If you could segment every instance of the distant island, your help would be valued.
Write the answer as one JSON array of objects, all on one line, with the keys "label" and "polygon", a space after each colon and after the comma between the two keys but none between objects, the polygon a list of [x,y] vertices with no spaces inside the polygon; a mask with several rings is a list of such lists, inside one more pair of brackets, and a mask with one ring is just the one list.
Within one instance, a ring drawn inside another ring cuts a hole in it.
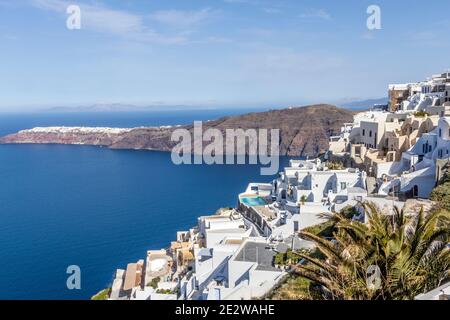
[{"label": "distant island", "polygon": [[[243,115],[226,117],[203,123],[203,129],[216,128],[223,132],[227,129],[280,129],[280,156],[307,156],[314,157],[328,149],[329,143],[329,137],[338,134],[343,124],[352,121],[354,113],[353,111],[326,104],[320,104],[301,107],[294,107],[283,109],[249,113]],[[23,144],[27,143],[46,144],[62,144],[102,146],[114,149],[130,149],[164,151],[171,151],[176,143],[171,141],[171,135],[174,129],[182,127],[190,130],[194,129],[192,125],[183,126],[144,127],[123,129],[111,128],[65,127],[42,127],[25,130],[0,138],[0,144]]]}]

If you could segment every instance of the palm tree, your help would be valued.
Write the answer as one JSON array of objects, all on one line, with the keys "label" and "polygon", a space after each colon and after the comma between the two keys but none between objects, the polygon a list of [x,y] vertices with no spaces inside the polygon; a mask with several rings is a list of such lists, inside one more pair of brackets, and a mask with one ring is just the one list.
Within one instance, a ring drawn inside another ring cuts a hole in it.
[{"label": "palm tree", "polygon": [[[298,253],[308,264],[298,264],[296,270],[298,274],[319,284],[324,288],[325,297],[333,299],[412,299],[417,295],[435,288],[450,279],[450,251],[447,246],[450,235],[450,213],[445,210],[438,210],[425,214],[422,209],[417,215],[407,217],[403,211],[394,208],[394,215],[386,215],[382,213],[371,203],[363,203],[367,219],[367,223],[355,221],[341,213],[327,216],[335,225],[334,240],[330,241],[308,232],[301,231],[300,236],[316,243],[317,247],[324,258],[318,258],[302,253]],[[368,270],[374,270],[378,273],[375,278],[368,274]],[[375,280],[379,282],[371,282],[367,280]]]}]

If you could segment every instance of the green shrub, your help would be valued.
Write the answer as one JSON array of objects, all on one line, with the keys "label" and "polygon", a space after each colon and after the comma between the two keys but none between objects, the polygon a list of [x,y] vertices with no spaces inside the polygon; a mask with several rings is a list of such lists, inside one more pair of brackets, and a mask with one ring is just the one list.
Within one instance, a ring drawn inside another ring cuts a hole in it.
[{"label": "green shrub", "polygon": [[[313,234],[319,236],[329,238],[329,237],[333,237],[333,232],[337,231],[336,230],[336,229],[333,222],[329,220],[320,224],[314,225],[303,229],[303,231],[305,231]],[[347,206],[341,210],[341,214],[342,214],[347,218],[351,219],[354,216],[358,214],[357,210],[353,207],[351,206]]]},{"label": "green shrub", "polygon": [[354,217],[352,216],[358,215],[358,213],[354,206],[347,206],[343,208],[340,213],[344,215],[345,217],[350,219]]},{"label": "green shrub", "polygon": [[276,265],[293,265],[297,264],[300,260],[300,257],[296,254],[290,249],[287,249],[289,250],[285,253],[277,253],[274,259],[275,266]]},{"label": "green shrub", "polygon": [[326,237],[331,237],[334,230],[333,222],[327,221],[326,222],[308,227],[302,230],[316,235]]},{"label": "green shrub", "polygon": [[160,277],[155,277],[157,278],[153,278],[149,284],[149,287],[150,285],[153,289],[157,290],[156,289],[158,286],[158,284],[160,281],[161,280]]},{"label": "green shrub", "polygon": [[419,117],[431,116],[430,115],[428,112],[424,111],[418,111],[414,113],[414,116]]},{"label": "green shrub", "polygon": [[284,265],[285,259],[285,253],[277,253],[275,256],[274,260],[274,264],[277,265]]},{"label": "green shrub", "polygon": [[442,208],[448,210],[450,210],[450,182],[446,182],[442,184],[433,189],[433,190],[430,195],[430,199],[437,202],[437,205]]},{"label": "green shrub", "polygon": [[450,210],[450,172],[449,174],[450,165],[446,164],[442,169],[443,170],[443,174],[439,181],[437,186],[433,189],[429,196],[430,200],[435,201],[438,209],[441,208],[446,210]]},{"label": "green shrub", "polygon": [[109,298],[111,290],[112,289],[109,288],[102,290],[92,297],[91,300],[107,300]]},{"label": "green shrub", "polygon": [[298,276],[293,273],[285,278],[283,282],[273,289],[264,299],[277,300],[316,300],[323,299],[318,289],[316,284],[307,279],[303,277]]},{"label": "green shrub", "polygon": [[329,170],[340,170],[344,169],[344,165],[340,162],[327,162],[326,165],[327,166]]},{"label": "green shrub", "polygon": [[161,294],[172,294],[173,292],[169,289],[158,289],[156,292],[156,293]]}]

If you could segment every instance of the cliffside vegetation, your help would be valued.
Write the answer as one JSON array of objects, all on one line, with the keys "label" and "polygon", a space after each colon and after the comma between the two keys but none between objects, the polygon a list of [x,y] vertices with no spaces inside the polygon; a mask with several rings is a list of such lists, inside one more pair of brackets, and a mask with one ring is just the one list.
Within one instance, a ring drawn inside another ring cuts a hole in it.
[{"label": "cliffside vegetation", "polygon": [[294,275],[290,275],[286,277],[285,281],[281,284],[268,295],[265,299],[274,300],[317,300],[321,299],[320,289],[318,285],[309,280],[305,278]]},{"label": "cliffside vegetation", "polygon": [[[269,298],[283,298],[296,297],[300,299],[345,299],[356,300],[413,299],[416,295],[429,291],[450,280],[450,250],[447,246],[450,239],[450,212],[438,207],[427,213],[422,211],[412,216],[407,216],[401,211],[396,209],[394,216],[388,216],[380,212],[374,205],[367,203],[365,207],[368,222],[364,223],[351,220],[351,208],[330,217],[329,221],[322,225],[309,228],[300,232],[300,236],[315,243],[318,250],[309,253],[297,252],[303,263],[296,264],[294,270],[286,282],[273,291]],[[371,270],[377,266],[379,272],[372,278]],[[329,240],[329,231],[333,236],[333,240]]]},{"label": "cliffside vegetation", "polygon": [[112,289],[109,288],[102,290],[92,297],[91,300],[107,300],[109,297],[111,290]]},{"label": "cliffside vegetation", "polygon": [[447,167],[446,170],[443,175],[442,179],[439,181],[439,185],[435,188],[433,190],[430,195],[430,199],[436,202],[437,206],[443,209],[448,210],[450,211],[450,175]]}]

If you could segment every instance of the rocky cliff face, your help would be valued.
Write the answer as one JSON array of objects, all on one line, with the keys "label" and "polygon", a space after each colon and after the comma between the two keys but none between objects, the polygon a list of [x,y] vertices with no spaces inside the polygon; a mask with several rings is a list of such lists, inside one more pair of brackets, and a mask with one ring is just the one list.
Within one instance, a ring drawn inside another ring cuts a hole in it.
[{"label": "rocky cliff face", "polygon": [[[311,106],[251,113],[238,116],[228,117],[203,123],[203,130],[214,128],[225,134],[226,129],[280,129],[280,154],[292,156],[314,156],[328,149],[328,140],[330,136],[338,134],[341,126],[346,122],[351,122],[354,112],[329,105],[314,105]],[[49,128],[37,128],[26,130],[0,138],[0,143],[6,144],[17,143],[77,144],[95,145],[118,149],[140,149],[166,151],[172,150],[176,143],[171,141],[172,131],[178,128],[183,128],[192,132],[193,125],[178,127],[150,127],[126,129],[98,128],[53,127]]]}]

